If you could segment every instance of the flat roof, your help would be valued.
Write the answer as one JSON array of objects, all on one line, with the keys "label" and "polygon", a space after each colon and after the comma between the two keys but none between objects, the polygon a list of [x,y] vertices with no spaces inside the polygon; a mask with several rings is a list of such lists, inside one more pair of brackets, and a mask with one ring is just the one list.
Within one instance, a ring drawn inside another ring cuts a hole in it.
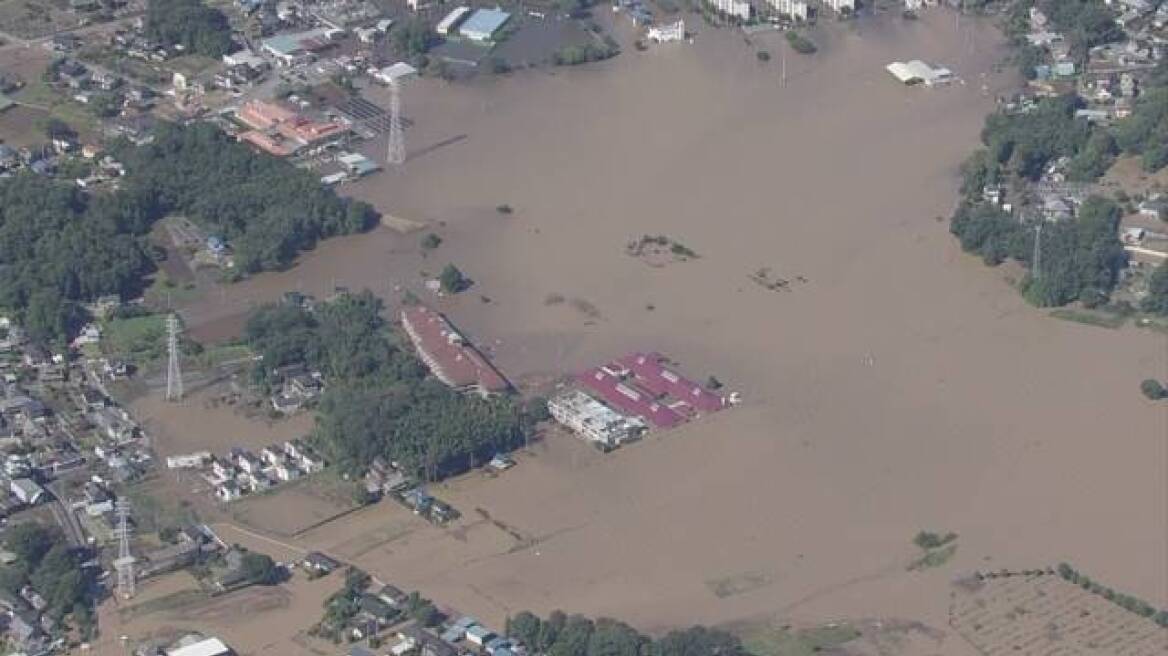
[{"label": "flat roof", "polygon": [[460,34],[473,38],[489,38],[510,19],[509,12],[497,9],[477,9],[463,24],[459,30]]},{"label": "flat roof", "polygon": [[435,27],[435,31],[440,34],[444,34],[456,25],[464,16],[470,12],[470,8],[464,5],[456,8],[449,12]]},{"label": "flat roof", "polygon": [[230,649],[222,641],[217,638],[209,638],[202,641],[173,650],[168,652],[168,656],[221,656],[232,653]]}]

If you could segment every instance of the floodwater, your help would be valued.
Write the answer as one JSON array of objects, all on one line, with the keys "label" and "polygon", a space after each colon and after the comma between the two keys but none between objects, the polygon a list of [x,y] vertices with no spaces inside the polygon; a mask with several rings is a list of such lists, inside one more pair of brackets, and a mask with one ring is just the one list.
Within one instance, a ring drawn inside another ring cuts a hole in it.
[{"label": "floodwater", "polygon": [[[525,74],[470,86],[421,81],[406,92],[410,162],[347,189],[389,213],[430,223],[446,242],[424,259],[413,236],[385,231],[325,242],[291,271],[258,277],[187,309],[188,325],[208,338],[231,333],[248,307],[294,288],[323,295],[335,285],[370,288],[390,299],[452,261],[476,282],[470,292],[435,303],[490,350],[511,377],[559,374],[636,349],[662,349],[698,380],[711,373],[745,397],[743,406],[602,458],[561,436],[499,479],[458,481],[446,491],[467,516],[478,506],[531,540],[513,545],[480,521],[464,532],[427,529],[362,554],[359,564],[491,622],[529,606],[623,617],[647,630],[773,614],[808,622],[853,617],[900,617],[944,628],[950,580],[974,569],[1039,567],[1065,561],[1110,586],[1168,606],[1167,406],[1150,404],[1138,393],[1140,379],[1168,375],[1168,346],[1161,334],[1114,331],[1058,321],[1020,301],[1004,274],[962,254],[940,218],[953,208],[959,163],[975,146],[983,118],[1010,80],[993,72],[1003,50],[991,26],[933,12],[917,23],[894,19],[821,29],[816,37],[827,48],[810,58],[788,55],[783,81],[780,34],[745,43],[740,33],[697,26],[695,43],[663,45],[580,70]],[[917,58],[949,66],[965,83],[942,89],[903,88],[883,70],[888,61]],[[625,244],[643,234],[665,234],[699,253],[697,259],[655,268],[625,254]],[[959,533],[956,557],[940,569],[907,573],[921,529]],[[325,547],[372,528],[369,514],[306,539]],[[761,269],[790,282],[788,291],[770,291],[750,280]],[[969,649],[951,635],[935,651],[962,655]],[[769,64],[756,60],[759,46],[773,53]]]}]

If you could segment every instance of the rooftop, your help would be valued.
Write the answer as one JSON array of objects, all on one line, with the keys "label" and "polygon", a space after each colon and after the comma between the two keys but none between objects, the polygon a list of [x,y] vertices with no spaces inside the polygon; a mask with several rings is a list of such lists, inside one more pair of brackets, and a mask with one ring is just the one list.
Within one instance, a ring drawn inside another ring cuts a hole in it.
[{"label": "rooftop", "polygon": [[459,29],[461,35],[474,39],[488,39],[510,19],[510,13],[497,9],[478,9],[466,20]]},{"label": "rooftop", "polygon": [[486,358],[457,331],[442,314],[422,305],[404,307],[401,312],[401,320],[420,357],[440,381],[453,388],[473,388],[484,394],[505,392],[511,385]]}]

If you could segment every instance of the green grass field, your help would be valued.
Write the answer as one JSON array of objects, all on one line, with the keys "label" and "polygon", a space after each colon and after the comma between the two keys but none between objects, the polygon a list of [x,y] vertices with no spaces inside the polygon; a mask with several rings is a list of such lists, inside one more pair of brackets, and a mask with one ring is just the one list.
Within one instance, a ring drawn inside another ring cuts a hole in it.
[{"label": "green grass field", "polygon": [[843,645],[860,637],[860,632],[848,624],[835,624],[812,628],[795,630],[788,628],[765,625],[744,630],[740,636],[746,651],[754,656],[812,656]]}]

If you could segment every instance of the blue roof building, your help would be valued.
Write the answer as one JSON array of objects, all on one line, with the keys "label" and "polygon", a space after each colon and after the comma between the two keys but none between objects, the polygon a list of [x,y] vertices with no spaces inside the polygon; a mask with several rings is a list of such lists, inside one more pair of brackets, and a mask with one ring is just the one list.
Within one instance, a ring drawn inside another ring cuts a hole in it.
[{"label": "blue roof building", "polygon": [[498,9],[478,9],[463,23],[459,30],[460,35],[475,41],[490,41],[497,31],[509,20],[510,16],[508,12]]}]

